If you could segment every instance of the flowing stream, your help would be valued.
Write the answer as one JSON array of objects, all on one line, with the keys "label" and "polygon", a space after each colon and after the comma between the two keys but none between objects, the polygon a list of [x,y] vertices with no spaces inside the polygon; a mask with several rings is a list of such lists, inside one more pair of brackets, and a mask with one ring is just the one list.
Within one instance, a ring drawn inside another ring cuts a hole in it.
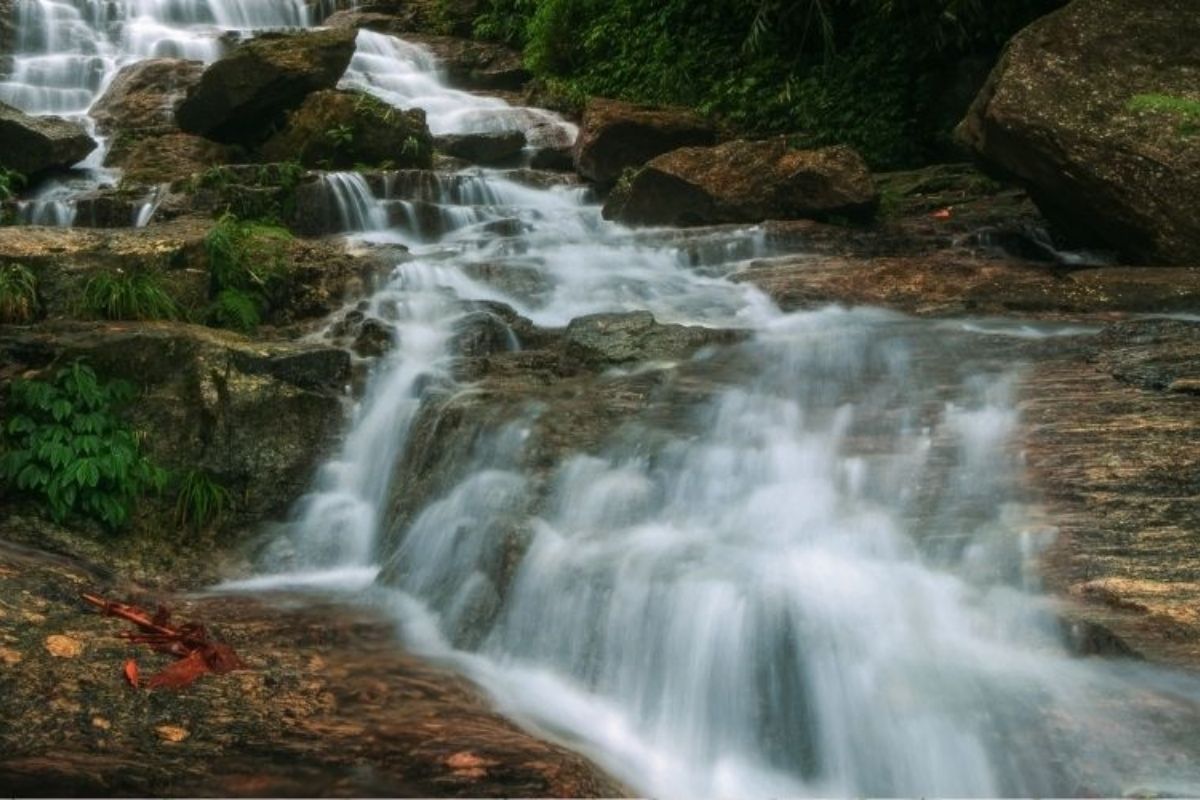
[{"label": "flowing stream", "polygon": [[[918,321],[870,309],[782,313],[753,286],[730,279],[751,259],[772,257],[774,245],[762,229],[633,232],[603,221],[587,189],[559,180],[535,189],[525,173],[475,169],[438,175],[330,173],[322,178],[339,226],[355,243],[406,247],[389,281],[358,309],[391,326],[394,347],[375,364],[344,439],[265,556],[263,575],[224,586],[225,591],[309,587],[347,592],[390,610],[410,646],[473,677],[516,719],[589,755],[639,793],[664,796],[1200,794],[1200,685],[1191,677],[1143,665],[1073,658],[1049,603],[1039,595],[1034,560],[1054,534],[1025,487],[1015,437],[1022,343],[1082,333],[1062,326]],[[432,475],[412,468],[417,426],[433,405],[470,397],[475,387],[456,378],[456,339],[484,302],[504,304],[545,329],[591,314],[648,311],[660,322],[742,330],[743,341],[593,378],[594,407],[639,387],[652,387],[589,447],[548,446],[539,423],[556,411],[532,400],[468,430],[459,455]],[[83,115],[119,65],[154,54],[215,58],[221,31],[309,24],[300,0],[18,1],[20,49],[0,98],[34,112]],[[574,128],[551,114],[451,90],[426,50],[390,37],[365,32],[343,85],[363,88],[400,107],[422,106],[437,133],[523,129],[553,139],[574,136]]]}]

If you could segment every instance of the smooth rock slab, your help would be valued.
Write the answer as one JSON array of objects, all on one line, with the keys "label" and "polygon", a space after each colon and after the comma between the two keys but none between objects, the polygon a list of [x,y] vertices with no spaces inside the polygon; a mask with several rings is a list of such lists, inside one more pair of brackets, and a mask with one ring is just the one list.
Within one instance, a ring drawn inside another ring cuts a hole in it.
[{"label": "smooth rock slab", "polygon": [[55,116],[33,116],[0,102],[0,167],[31,176],[48,170],[69,168],[81,161],[96,148],[97,144],[80,124]]}]

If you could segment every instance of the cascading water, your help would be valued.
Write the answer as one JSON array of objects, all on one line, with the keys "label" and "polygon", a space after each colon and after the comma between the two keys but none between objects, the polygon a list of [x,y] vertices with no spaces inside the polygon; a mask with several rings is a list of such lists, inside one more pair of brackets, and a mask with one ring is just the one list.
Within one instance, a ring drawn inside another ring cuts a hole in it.
[{"label": "cascading water", "polygon": [[56,115],[80,121],[102,145],[77,166],[78,176],[49,182],[21,204],[20,215],[27,224],[69,225],[75,220],[74,197],[115,182],[116,173],[102,168],[106,147],[87,112],[123,66],[149,57],[169,57],[213,62],[223,51],[222,39],[230,33],[245,34],[255,30],[303,27],[311,23],[305,0],[17,0],[15,7],[15,48],[5,73],[0,73],[0,101],[33,115]]},{"label": "cascading water", "polygon": [[[374,184],[354,173],[324,176],[341,229],[410,248],[387,285],[368,300],[365,311],[392,326],[394,347],[375,367],[341,449],[324,467],[269,556],[275,570],[240,587],[307,585],[363,590],[385,568],[389,581],[372,595],[395,612],[411,644],[471,674],[509,713],[586,752],[642,793],[675,796],[772,796],[784,794],[1113,794],[1137,791],[1196,794],[1200,786],[1194,743],[1200,691],[1195,679],[1148,667],[1071,659],[1026,567],[1045,537],[1021,485],[1010,439],[1017,421],[1012,391],[1019,365],[1005,342],[1072,331],[980,326],[945,327],[877,312],[832,310],[784,315],[753,287],[728,280],[741,262],[767,252],[760,230],[633,234],[605,223],[579,188],[533,189],[499,172],[475,171],[433,179],[395,173]],[[704,387],[704,397],[671,417],[632,414],[598,450],[559,456],[547,485],[522,465],[539,411],[535,407],[482,434],[432,498],[396,531],[389,531],[389,499],[415,478],[396,469],[423,403],[459,390],[452,371],[456,325],[477,300],[500,301],[547,328],[593,312],[649,310],[661,321],[746,329],[749,341],[672,364],[648,366]],[[214,58],[221,30],[305,24],[301,0],[117,1],[19,0],[20,47],[0,97],[35,113],[83,114],[121,63],[151,54]],[[437,133],[522,128],[574,133],[552,115],[448,90],[423,49],[365,32],[344,85],[362,87],[400,106],[424,106]],[[496,580],[499,560],[513,561],[509,583]]]}]

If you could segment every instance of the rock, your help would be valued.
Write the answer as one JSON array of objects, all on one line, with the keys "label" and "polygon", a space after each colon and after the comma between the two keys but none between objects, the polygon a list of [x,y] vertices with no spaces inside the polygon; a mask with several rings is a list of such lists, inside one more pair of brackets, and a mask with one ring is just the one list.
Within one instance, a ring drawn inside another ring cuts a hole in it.
[{"label": "rock", "polygon": [[701,116],[684,108],[647,106],[596,97],[587,104],[574,152],[576,168],[581,175],[605,187],[615,184],[627,169],[639,167],[658,155],[683,147],[713,145],[716,141],[716,129]]},{"label": "rock", "polygon": [[310,93],[334,88],[349,64],[355,48],[355,32],[347,28],[296,33],[264,34],[235,48],[208,68],[177,108],[176,119],[182,130],[226,143],[257,144],[283,123],[286,112],[299,108]]},{"label": "rock", "polygon": [[297,160],[306,166],[330,169],[349,169],[358,165],[388,168],[428,168],[432,163],[432,141],[422,109],[398,110],[367,93],[329,90],[315,92],[307,97],[301,106],[288,115],[286,126],[260,148],[264,160],[279,162]]},{"label": "rock", "polygon": [[675,360],[689,356],[699,348],[710,344],[728,344],[738,341],[740,334],[732,331],[658,323],[650,312],[640,312],[594,314],[575,319],[567,326],[563,339],[563,369],[569,373],[584,369],[594,370],[600,368],[650,360]]},{"label": "rock", "polygon": [[435,144],[440,151],[446,154],[475,164],[492,165],[513,161],[519,156],[526,143],[525,133],[519,131],[459,134],[438,136],[435,140]]},{"label": "rock", "polygon": [[953,250],[905,256],[799,255],[753,262],[733,279],[756,284],[785,310],[815,308],[834,303],[852,306],[880,306],[919,316],[956,316],[966,314],[1033,315],[1126,312],[1160,313],[1200,308],[1200,269],[1104,267],[1063,272],[1053,265],[991,257]]},{"label": "rock", "polygon": [[33,176],[49,170],[69,168],[81,161],[96,148],[97,144],[81,125],[55,116],[31,116],[0,102],[0,167],[18,172],[26,176]]},{"label": "rock", "polygon": [[[251,596],[179,596],[174,588],[151,592],[92,563],[14,547],[0,535],[0,569],[14,572],[0,582],[0,608],[42,607],[48,616],[39,623],[0,619],[0,641],[20,641],[28,656],[16,669],[0,668],[4,690],[0,700],[0,782],[10,794],[25,796],[164,796],[245,797],[290,796],[435,797],[622,797],[631,793],[581,756],[527,732],[495,711],[481,690],[463,678],[405,652],[396,637],[394,621],[372,610],[318,600],[301,604],[276,603]],[[128,624],[81,608],[75,598],[82,587],[109,597],[129,599],[151,609],[162,602],[178,620],[199,622],[236,648],[251,669],[205,677],[187,691],[136,693],[120,678],[121,662],[135,655],[147,673],[167,660],[116,637]],[[88,642],[88,658],[58,660],[39,647],[44,636],[68,628]]]},{"label": "rock", "polygon": [[1013,38],[957,134],[986,163],[1025,182],[1044,215],[1065,231],[1083,241],[1115,249],[1133,263],[1200,264],[1200,137],[1191,133],[1199,113],[1165,111],[1163,104],[1179,103],[1200,111],[1194,43],[1200,39],[1200,17],[1192,0],[1078,0],[1032,24]]},{"label": "rock", "polygon": [[1058,536],[1042,560],[1047,587],[1063,597],[1067,618],[1073,625],[1101,628],[1127,652],[1194,670],[1200,662],[1200,563],[1197,559],[1196,531],[1200,530],[1200,506],[1195,499],[1200,489],[1200,396],[1171,389],[1182,381],[1200,379],[1200,323],[1161,319],[1122,321],[1081,342],[1077,350],[1036,364],[1022,379],[1020,401],[1024,430],[1022,451],[1029,468],[1029,486],[1046,507],[1046,516],[1058,526]]},{"label": "rock", "polygon": [[200,81],[205,66],[200,62],[180,59],[161,58],[141,61],[123,67],[116,75],[106,91],[93,105],[89,112],[101,133],[112,134],[122,131],[140,131],[143,135],[176,131],[174,109],[190,89]]},{"label": "rock", "polygon": [[574,169],[573,154],[572,147],[543,147],[536,149],[531,158],[529,164],[530,168],[537,170],[560,171],[570,171]]},{"label": "rock", "polygon": [[54,657],[70,659],[79,657],[83,651],[83,644],[76,639],[65,635],[52,635],[45,638],[44,646],[47,652]]},{"label": "rock", "polygon": [[687,226],[728,223],[751,223],[771,219],[783,219],[844,217],[858,219],[871,216],[880,200],[865,162],[854,150],[842,146],[811,150],[794,149],[781,137],[762,141],[735,141],[709,148],[696,147],[682,148],[653,159],[635,175],[629,185],[618,187],[604,208],[605,217],[629,224]]},{"label": "rock", "polygon": [[234,152],[231,147],[191,134],[176,132],[144,137],[134,134],[119,134],[115,139],[106,158],[106,165],[123,169],[122,179],[124,183],[146,184],[167,183],[183,179],[232,160]]}]

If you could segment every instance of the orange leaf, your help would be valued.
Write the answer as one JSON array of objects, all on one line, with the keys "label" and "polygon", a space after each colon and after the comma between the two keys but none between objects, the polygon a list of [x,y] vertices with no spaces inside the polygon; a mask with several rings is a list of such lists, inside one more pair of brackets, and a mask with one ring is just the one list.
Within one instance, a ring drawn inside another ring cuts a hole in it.
[{"label": "orange leaf", "polygon": [[943,220],[950,219],[952,215],[952,212],[950,208],[944,208],[933,212],[931,216],[936,219]]},{"label": "orange leaf", "polygon": [[123,673],[126,680],[133,688],[137,688],[139,684],[139,671],[138,666],[135,660],[130,659],[125,662],[123,669]]},{"label": "orange leaf", "polygon": [[196,650],[186,657],[175,662],[150,678],[147,684],[148,688],[158,688],[179,689],[187,687],[204,674],[210,671],[202,650]]}]

